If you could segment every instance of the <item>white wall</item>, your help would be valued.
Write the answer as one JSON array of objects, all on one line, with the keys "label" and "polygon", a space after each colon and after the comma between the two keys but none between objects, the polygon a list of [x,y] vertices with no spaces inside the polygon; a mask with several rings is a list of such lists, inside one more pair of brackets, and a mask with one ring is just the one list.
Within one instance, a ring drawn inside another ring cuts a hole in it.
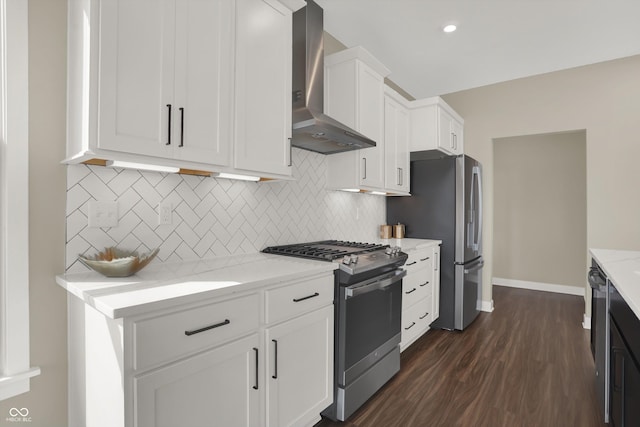
[{"label": "white wall", "polygon": [[[497,84],[442,96],[465,120],[465,151],[483,163],[485,172],[485,236],[492,236],[494,227],[493,138],[560,132],[570,130],[586,129],[587,169],[587,247],[640,250],[640,198],[638,194],[638,159],[640,155],[640,56],[626,58]],[[491,288],[493,243],[488,237],[484,248],[487,259],[484,277],[483,299],[491,300]],[[586,312],[590,316],[590,301],[587,297]],[[586,271],[584,283],[586,289]]]}]

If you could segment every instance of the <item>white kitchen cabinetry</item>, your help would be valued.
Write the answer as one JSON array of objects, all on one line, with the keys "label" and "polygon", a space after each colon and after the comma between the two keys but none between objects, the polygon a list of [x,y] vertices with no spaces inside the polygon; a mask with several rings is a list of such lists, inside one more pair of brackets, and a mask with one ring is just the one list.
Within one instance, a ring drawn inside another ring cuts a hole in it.
[{"label": "white kitchen cabinetry", "polygon": [[439,317],[439,286],[440,280],[439,261],[440,245],[433,245],[428,247],[415,249],[408,252],[409,257],[404,267],[407,271],[407,275],[403,280],[402,322],[401,351],[403,351],[427,331],[431,323]]},{"label": "white kitchen cabinetry", "polygon": [[136,377],[134,379],[136,394],[136,427],[147,427],[205,426],[210,425],[249,427],[259,425],[259,388],[260,384],[258,378],[259,344],[258,333]]},{"label": "white kitchen cabinetry", "polygon": [[384,147],[384,77],[389,74],[389,70],[362,47],[358,46],[335,53],[325,58],[325,81],[324,108],[326,114],[359,132],[377,143],[375,147],[334,154],[327,157],[328,170],[327,177],[327,186],[331,189],[357,189],[383,191],[384,185],[385,152]]},{"label": "white kitchen cabinetry", "polygon": [[292,172],[291,162],[292,70],[292,10],[275,0],[239,0],[237,4],[236,49],[235,139],[234,165],[238,169],[290,176]]},{"label": "white kitchen cabinetry", "polygon": [[321,419],[319,413],[333,402],[333,305],[334,283],[332,273],[322,273],[305,278],[243,292],[187,305],[164,303],[162,310],[116,319],[109,318],[73,296],[69,295],[70,396],[69,421],[70,426],[139,427],[223,425],[227,426],[291,426],[312,425]]},{"label": "white kitchen cabinetry", "polygon": [[328,306],[321,309],[266,329],[267,357],[268,386],[267,393],[267,427],[288,427],[310,425],[317,421],[319,413],[333,402],[333,353],[329,351],[333,346],[333,306]]},{"label": "white kitchen cabinetry", "polygon": [[385,85],[384,112],[384,135],[385,157],[385,191],[398,195],[408,195],[410,190],[410,166],[409,143],[409,112],[406,106],[407,102],[402,96],[392,89]]},{"label": "white kitchen cabinetry", "polygon": [[[84,151],[103,150],[220,165],[229,165],[232,117],[228,108],[232,101],[233,69],[233,1],[171,0],[158,1],[142,0],[94,1],[83,2],[95,27],[70,27],[70,65],[69,134],[73,151],[69,155]],[[74,50],[82,41],[78,32],[86,32],[88,45],[81,51]],[[75,15],[80,2],[70,1],[70,8]],[[88,87],[77,87],[82,83]]]},{"label": "white kitchen cabinetry", "polygon": [[254,173],[271,177],[287,177],[291,175],[289,142],[291,109],[291,12],[305,3],[295,0],[93,0],[69,0],[68,121],[67,163],[77,163],[92,160],[121,160],[216,172]]},{"label": "white kitchen cabinetry", "polygon": [[266,300],[265,320],[266,325],[265,336],[267,386],[266,423],[267,427],[282,427],[312,425],[319,420],[319,413],[333,402],[333,326],[334,322],[333,301],[333,282],[325,276],[303,282],[267,290],[265,294]]},{"label": "white kitchen cabinetry", "polygon": [[411,117],[410,151],[414,152],[430,150],[438,150],[449,155],[458,155],[464,153],[463,119],[447,104],[439,96],[420,100],[412,101],[410,105]]}]

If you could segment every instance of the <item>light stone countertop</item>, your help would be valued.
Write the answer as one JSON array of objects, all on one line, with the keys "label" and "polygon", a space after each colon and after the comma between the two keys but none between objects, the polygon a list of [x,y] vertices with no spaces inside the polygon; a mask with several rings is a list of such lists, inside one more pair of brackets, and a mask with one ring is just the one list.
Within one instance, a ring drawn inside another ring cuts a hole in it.
[{"label": "light stone countertop", "polygon": [[[134,275],[126,278],[107,278],[96,272],[64,274],[56,276],[56,282],[70,293],[110,318],[117,318],[133,316],[164,308],[232,294],[292,281],[332,271],[338,268],[338,263],[332,263],[285,256],[256,253],[191,261],[152,264]],[[440,240],[416,239],[380,239],[378,243],[400,246],[405,252],[440,244]]]},{"label": "light stone countertop", "polygon": [[117,318],[133,316],[181,304],[187,304],[205,299],[245,292],[261,288],[330,272],[337,268],[339,264],[270,254],[256,253],[245,255],[238,255],[193,261],[173,262],[150,265],[133,276],[122,278],[107,278],[96,272],[65,274],[56,276],[56,282],[70,293],[110,318]]},{"label": "light stone countertop", "polygon": [[607,249],[590,249],[590,253],[600,266],[638,318],[640,318],[640,251],[611,250]]}]

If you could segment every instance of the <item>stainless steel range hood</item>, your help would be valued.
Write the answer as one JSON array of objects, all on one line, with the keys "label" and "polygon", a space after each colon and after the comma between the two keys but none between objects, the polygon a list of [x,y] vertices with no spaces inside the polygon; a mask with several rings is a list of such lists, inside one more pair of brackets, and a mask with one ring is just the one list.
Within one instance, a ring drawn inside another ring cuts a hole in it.
[{"label": "stainless steel range hood", "polygon": [[307,5],[293,14],[293,68],[292,72],[293,90],[292,145],[296,147],[325,154],[330,154],[377,146],[376,142],[323,113],[324,101],[324,57],[323,34],[323,9],[312,0],[307,0]]}]

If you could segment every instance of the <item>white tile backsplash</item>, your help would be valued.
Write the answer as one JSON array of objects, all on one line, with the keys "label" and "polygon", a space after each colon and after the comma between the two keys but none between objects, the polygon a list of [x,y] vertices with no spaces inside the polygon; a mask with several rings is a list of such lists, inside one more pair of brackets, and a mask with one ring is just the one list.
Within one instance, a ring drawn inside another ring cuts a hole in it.
[{"label": "white tile backsplash", "polygon": [[[385,223],[385,197],[325,190],[326,156],[303,150],[293,149],[294,181],[250,182],[82,165],[70,165],[67,169],[66,267],[68,272],[85,271],[86,267],[77,262],[77,254],[91,255],[113,245],[142,252],[160,246],[157,261],[183,260],[255,252],[267,246],[327,239],[338,239],[358,241],[372,241],[378,238],[378,225]],[[87,205],[90,200],[118,201],[119,225],[111,228],[88,228]],[[158,205],[161,201],[173,204],[172,225],[158,225]]]}]

